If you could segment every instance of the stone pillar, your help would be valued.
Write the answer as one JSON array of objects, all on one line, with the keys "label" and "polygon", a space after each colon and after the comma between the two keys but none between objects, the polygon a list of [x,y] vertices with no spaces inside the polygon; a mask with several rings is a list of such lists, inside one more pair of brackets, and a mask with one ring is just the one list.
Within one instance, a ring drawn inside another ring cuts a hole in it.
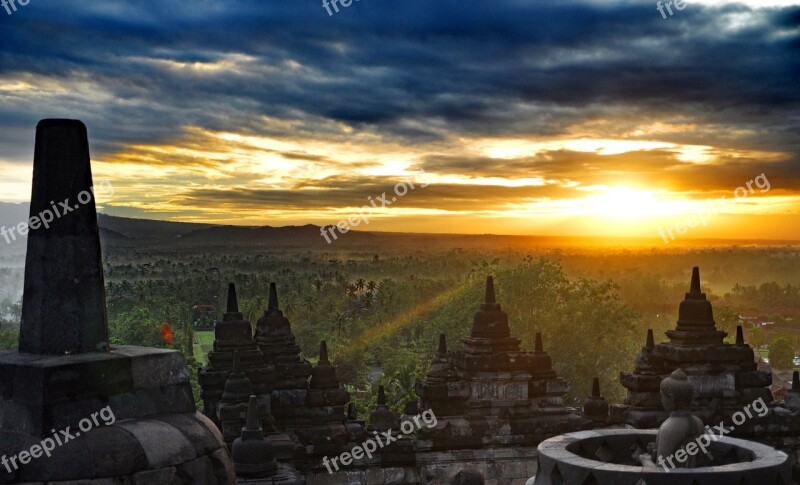
[{"label": "stone pillar", "polygon": [[85,125],[81,121],[52,119],[42,121],[37,125],[32,193],[30,209],[31,227],[28,238],[19,351],[25,353],[58,355],[109,350],[109,345],[104,280],[89,153],[88,137]]}]

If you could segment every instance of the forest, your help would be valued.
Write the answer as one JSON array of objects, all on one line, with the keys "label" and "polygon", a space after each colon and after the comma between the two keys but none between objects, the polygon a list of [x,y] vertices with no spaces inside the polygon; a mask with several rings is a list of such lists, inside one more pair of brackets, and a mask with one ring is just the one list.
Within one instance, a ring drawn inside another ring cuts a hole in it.
[{"label": "forest", "polygon": [[[361,414],[372,405],[378,384],[386,384],[390,403],[398,410],[414,395],[414,382],[426,374],[441,332],[445,334],[451,351],[470,330],[472,316],[482,302],[486,275],[494,275],[498,301],[508,314],[512,332],[524,349],[533,349],[535,332],[540,332],[558,373],[572,384],[568,402],[578,407],[590,389],[592,378],[599,377],[603,394],[612,402],[622,402],[625,390],[617,383],[619,372],[631,369],[649,328],[654,329],[657,341],[665,339],[664,332],[675,325],[678,306],[688,288],[691,266],[700,265],[704,290],[714,304],[716,323],[733,338],[737,324],[744,324],[755,345],[766,348],[775,336],[781,338],[780,351],[791,356],[800,348],[800,339],[793,335],[794,312],[800,312],[800,267],[797,250],[789,247],[751,248],[699,248],[674,251],[590,249],[450,248],[443,246],[383,248],[378,253],[360,249],[332,251],[327,250],[188,244],[177,246],[105,243],[104,264],[111,343],[175,348],[185,353],[194,378],[212,344],[214,321],[220,318],[228,282],[236,283],[242,312],[253,325],[264,312],[270,282],[276,282],[281,308],[289,319],[304,357],[315,363],[321,339],[326,340],[340,380],[348,387]],[[21,313],[22,265],[7,256],[0,267],[0,347],[15,348]],[[744,314],[762,315],[778,324],[767,333],[759,321],[743,318]]]}]

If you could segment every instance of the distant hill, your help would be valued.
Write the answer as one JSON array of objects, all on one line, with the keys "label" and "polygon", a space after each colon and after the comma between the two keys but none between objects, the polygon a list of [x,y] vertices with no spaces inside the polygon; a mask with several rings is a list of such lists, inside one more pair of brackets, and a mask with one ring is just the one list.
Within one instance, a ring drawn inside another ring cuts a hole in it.
[{"label": "distant hill", "polygon": [[[236,226],[214,226],[194,230],[179,237],[182,243],[251,245],[266,244],[278,246],[286,246],[323,247],[328,244],[321,234],[320,226],[308,224],[301,226],[284,226],[280,227],[264,226],[258,227]],[[345,235],[337,234],[338,240],[346,240],[350,243],[361,243],[373,241],[378,233],[374,233],[350,231]],[[330,238],[331,242],[337,242]]]},{"label": "distant hill", "polygon": [[[452,250],[491,249],[498,251],[509,251],[513,249],[607,247],[605,248],[646,247],[664,249],[663,243],[657,238],[643,239],[535,236],[515,236],[484,234],[477,235],[350,231],[345,234],[337,234],[337,240],[332,239],[330,244],[320,235],[320,227],[310,224],[299,226],[239,226],[176,222],[130,218],[99,214],[98,220],[102,245],[126,247],[139,244],[152,244],[172,246],[266,246],[275,248],[303,250],[307,249],[356,250],[373,251],[379,248],[388,248],[417,250],[448,249]],[[794,246],[798,242],[757,240],[720,240],[683,238],[670,247],[715,246]],[[28,219],[29,203],[16,204],[0,202],[0,226],[13,227]],[[0,253],[24,253],[27,239],[19,236],[14,243],[9,245],[0,237]]]},{"label": "distant hill", "polygon": [[197,230],[212,227],[208,224],[175,222],[121,217],[107,215],[102,213],[98,215],[98,223],[100,227],[108,230],[113,231],[130,239],[174,239]]}]

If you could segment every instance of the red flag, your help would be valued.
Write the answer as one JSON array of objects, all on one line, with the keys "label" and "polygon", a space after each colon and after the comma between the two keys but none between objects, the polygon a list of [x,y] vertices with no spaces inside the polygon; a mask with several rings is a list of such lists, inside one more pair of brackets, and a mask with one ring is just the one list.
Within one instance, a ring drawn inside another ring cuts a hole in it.
[{"label": "red flag", "polygon": [[173,332],[168,324],[163,324],[161,332],[164,342],[168,344],[168,345],[172,345],[174,338]]}]

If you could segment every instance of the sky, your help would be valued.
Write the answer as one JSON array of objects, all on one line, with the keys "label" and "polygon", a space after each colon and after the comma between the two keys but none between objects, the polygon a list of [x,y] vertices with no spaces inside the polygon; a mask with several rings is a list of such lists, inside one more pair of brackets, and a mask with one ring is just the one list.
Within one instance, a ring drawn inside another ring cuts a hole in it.
[{"label": "sky", "polygon": [[78,118],[88,126],[96,184],[105,179],[115,190],[97,196],[102,212],[128,217],[244,225],[334,224],[361,212],[356,230],[662,238],[667,244],[676,238],[800,239],[800,1],[696,1],[660,10],[654,1],[544,0],[402,1],[360,0],[330,11],[317,0],[30,1],[9,14],[0,7],[0,202],[21,202],[29,200],[35,125],[43,118]]}]

